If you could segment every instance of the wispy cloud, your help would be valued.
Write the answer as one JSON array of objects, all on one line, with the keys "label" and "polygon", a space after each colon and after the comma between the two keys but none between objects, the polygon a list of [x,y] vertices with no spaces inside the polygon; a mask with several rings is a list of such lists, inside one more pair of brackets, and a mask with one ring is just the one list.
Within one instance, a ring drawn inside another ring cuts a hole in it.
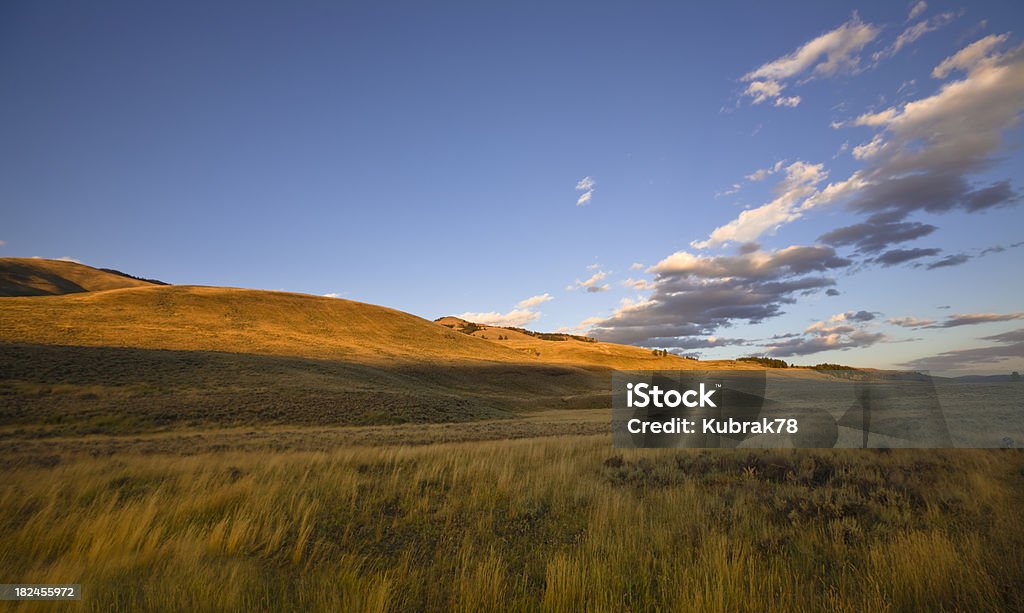
[{"label": "wispy cloud", "polygon": [[600,282],[607,278],[608,274],[604,271],[599,270],[590,277],[583,281],[578,279],[571,285],[567,286],[567,290],[584,289],[589,293],[595,293],[607,291],[610,287],[608,283],[602,284]]},{"label": "wispy cloud", "polygon": [[876,62],[899,53],[902,49],[915,42],[927,33],[937,30],[953,21],[956,16],[950,12],[946,12],[920,21],[904,29],[889,46],[882,50],[874,53],[872,57]]},{"label": "wispy cloud", "polygon": [[920,328],[934,324],[936,320],[920,318],[910,316],[904,317],[888,318],[887,322],[893,325],[906,328]]},{"label": "wispy cloud", "polygon": [[505,327],[521,327],[537,319],[541,313],[527,309],[514,309],[506,313],[494,312],[465,312],[456,317],[478,324]]},{"label": "wispy cloud", "polygon": [[517,308],[526,309],[540,305],[554,299],[551,295],[547,293],[543,294],[537,295],[522,300],[517,304]]},{"label": "wispy cloud", "polygon": [[576,206],[583,206],[589,203],[593,196],[596,185],[596,181],[590,176],[586,176],[578,182],[575,189],[581,192],[576,202]]},{"label": "wispy cloud", "polygon": [[1024,312],[1013,312],[1009,313],[960,313],[951,315],[941,322],[931,319],[927,319],[910,316],[889,319],[888,323],[906,328],[927,329],[942,329],[973,325],[1020,320],[1024,318]]},{"label": "wispy cloud", "polygon": [[827,178],[827,174],[822,164],[811,164],[798,160],[785,168],[785,178],[779,183],[778,194],[774,200],[757,208],[744,211],[733,221],[714,230],[708,239],[703,241],[694,241],[691,245],[698,249],[702,249],[734,242],[747,242],[755,240],[763,234],[802,216],[806,199],[817,192],[817,185]]},{"label": "wispy cloud", "polygon": [[799,78],[806,80],[854,71],[858,68],[860,60],[859,52],[879,35],[880,28],[863,22],[856,14],[846,23],[807,42],[789,54],[768,62],[743,76],[740,81],[748,83],[743,95],[751,98],[754,105],[771,100],[775,106],[797,106],[800,102],[800,96],[783,96],[783,92],[791,80]]},{"label": "wispy cloud", "polygon": [[935,256],[942,251],[937,248],[914,248],[910,249],[893,249],[885,252],[871,260],[887,267],[898,265],[924,257]]},{"label": "wispy cloud", "polygon": [[495,311],[485,312],[464,312],[456,317],[478,324],[505,327],[521,327],[539,318],[543,314],[534,308],[553,299],[550,294],[546,293],[529,297],[519,301],[514,308],[507,312],[503,313]]},{"label": "wispy cloud", "polygon": [[921,15],[927,8],[927,2],[924,0],[920,0],[914,4],[910,10],[907,19],[910,20],[914,19]]}]

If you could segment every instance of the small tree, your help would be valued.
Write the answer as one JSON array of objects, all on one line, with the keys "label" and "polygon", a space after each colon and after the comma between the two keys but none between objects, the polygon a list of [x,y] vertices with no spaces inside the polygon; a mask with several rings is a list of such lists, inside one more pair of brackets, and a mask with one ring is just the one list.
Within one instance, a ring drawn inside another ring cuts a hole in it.
[{"label": "small tree", "polygon": [[1010,380],[1014,382],[1020,382],[1021,380],[1021,376],[1019,372],[1017,371],[1013,371],[1010,376]]}]

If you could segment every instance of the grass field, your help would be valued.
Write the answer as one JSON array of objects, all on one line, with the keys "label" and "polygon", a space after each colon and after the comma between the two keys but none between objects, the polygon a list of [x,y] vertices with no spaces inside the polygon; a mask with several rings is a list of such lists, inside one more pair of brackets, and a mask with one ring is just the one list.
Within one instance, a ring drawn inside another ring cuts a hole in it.
[{"label": "grass field", "polygon": [[[237,289],[149,285],[90,292],[125,281],[79,264],[0,261],[5,291],[33,294],[0,301],[0,582],[83,584],[83,599],[58,608],[95,611],[222,611],[590,610],[981,611],[1024,610],[1024,454],[1020,450],[618,451],[610,447],[610,369],[751,369],[750,363],[695,361],[614,344],[480,327],[471,335],[392,309],[331,298]],[[54,603],[4,602],[2,610],[52,611]],[[824,377],[810,370],[787,369],[786,377]]]},{"label": "grass field", "polygon": [[[48,466],[24,465],[7,469],[0,493],[0,563],[9,581],[82,582],[85,598],[75,606],[88,610],[359,610],[458,609],[582,610],[1018,610],[1024,606],[1024,526],[1021,515],[1024,456],[1019,450],[707,452],[654,450],[621,452],[610,450],[606,434],[411,446],[347,447],[328,452],[226,452],[191,455],[65,455]],[[47,603],[23,603],[14,610],[52,610]]]}]

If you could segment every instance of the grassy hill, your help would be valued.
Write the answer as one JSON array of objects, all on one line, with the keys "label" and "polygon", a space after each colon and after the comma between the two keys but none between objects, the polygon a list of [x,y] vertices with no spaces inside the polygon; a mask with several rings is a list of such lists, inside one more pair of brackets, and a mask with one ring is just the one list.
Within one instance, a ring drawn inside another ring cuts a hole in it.
[{"label": "grassy hill", "polygon": [[0,297],[23,296],[41,296],[58,295],[125,288],[150,286],[152,283],[113,272],[101,270],[75,262],[34,258],[0,258]]},{"label": "grassy hill", "polygon": [[483,361],[511,363],[536,363],[630,369],[753,368],[733,361],[698,362],[674,356],[655,357],[649,350],[631,346],[575,340],[551,341],[510,329],[481,326],[472,335],[393,309],[348,300],[282,292],[201,286],[161,286],[147,284],[127,289],[46,297],[17,297],[0,300],[0,342],[32,344],[119,347],[197,351],[217,351],[354,361],[364,363]]},{"label": "grassy hill", "polygon": [[[71,263],[32,260],[36,271],[61,271],[60,284],[79,279],[77,294],[0,297],[0,431],[29,435],[136,432],[167,429],[266,424],[336,425],[443,422],[506,417],[541,409],[606,407],[610,405],[610,369],[754,368],[734,362],[698,362],[674,356],[656,356],[646,349],[567,337],[563,338],[483,325],[466,334],[466,322],[450,327],[389,308],[347,300],[281,292],[215,287],[154,285]],[[87,291],[115,281],[131,287]]]}]

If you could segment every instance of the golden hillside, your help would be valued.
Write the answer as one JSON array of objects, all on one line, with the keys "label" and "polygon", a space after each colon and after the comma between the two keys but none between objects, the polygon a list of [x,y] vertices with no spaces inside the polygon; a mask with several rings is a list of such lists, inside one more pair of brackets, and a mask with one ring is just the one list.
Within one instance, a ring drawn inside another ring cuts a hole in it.
[{"label": "golden hillside", "polygon": [[151,283],[112,273],[74,262],[33,258],[0,258],[0,297],[21,296],[47,296],[135,287],[151,286]]},{"label": "golden hillside", "polygon": [[464,359],[515,361],[520,355],[513,349],[462,334],[400,311],[353,301],[282,292],[213,287],[153,286],[45,297],[18,297],[0,299],[0,342],[229,352],[364,361],[404,358],[413,360]]},{"label": "golden hillside", "polygon": [[159,286],[114,275],[81,265],[62,262],[40,261],[46,267],[67,263],[84,283],[83,270],[106,275],[138,286],[129,288],[75,293],[58,296],[10,297],[0,299],[0,342],[49,345],[94,346],[228,352],[370,362],[424,362],[478,360],[492,362],[570,365],[630,369],[750,368],[733,362],[697,362],[673,356],[657,357],[644,348],[571,339],[553,342],[508,329],[482,326],[473,335],[393,309],[349,300],[283,292],[200,286]]}]

